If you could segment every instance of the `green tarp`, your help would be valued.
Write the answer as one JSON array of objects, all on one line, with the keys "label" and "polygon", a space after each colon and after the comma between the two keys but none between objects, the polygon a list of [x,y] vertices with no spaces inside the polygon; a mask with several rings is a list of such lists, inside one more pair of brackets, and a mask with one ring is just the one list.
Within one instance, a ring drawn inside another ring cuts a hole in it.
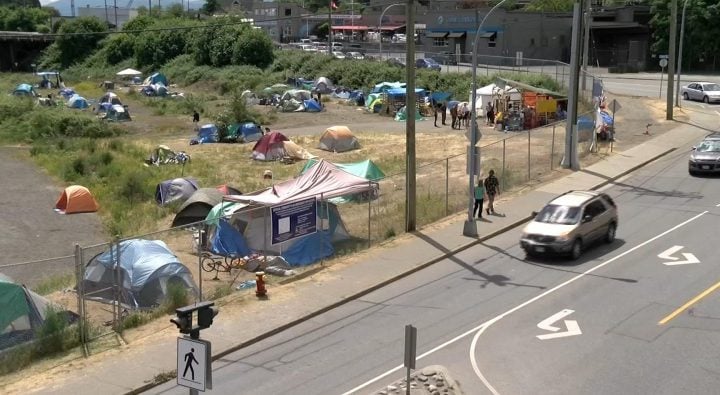
[{"label": "green tarp", "polygon": [[[395,117],[395,121],[406,121],[407,117],[406,112],[406,107],[404,106],[399,110],[398,110]],[[416,109],[415,119],[417,120],[422,120],[424,119],[417,108]]]},{"label": "green tarp", "polygon": [[0,333],[3,333],[12,322],[18,318],[29,314],[29,309],[26,296],[22,286],[14,283],[4,281],[3,277],[0,277]]}]

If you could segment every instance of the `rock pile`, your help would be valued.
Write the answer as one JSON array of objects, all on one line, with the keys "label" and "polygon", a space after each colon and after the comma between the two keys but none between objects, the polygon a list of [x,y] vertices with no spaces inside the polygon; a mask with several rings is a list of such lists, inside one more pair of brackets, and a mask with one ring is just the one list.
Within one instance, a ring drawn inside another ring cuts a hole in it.
[{"label": "rock pile", "polygon": [[[433,365],[414,372],[410,377],[410,395],[464,395],[464,393],[460,388],[459,384],[452,378],[444,367],[439,365]],[[373,395],[405,395],[407,386],[406,379],[401,379],[379,390],[372,392]]]}]

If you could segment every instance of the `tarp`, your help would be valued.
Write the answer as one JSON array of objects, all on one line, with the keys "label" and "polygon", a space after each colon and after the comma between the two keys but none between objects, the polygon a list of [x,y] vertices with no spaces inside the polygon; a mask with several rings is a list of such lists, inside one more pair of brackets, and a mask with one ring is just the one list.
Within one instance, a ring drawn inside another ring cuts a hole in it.
[{"label": "tarp", "polygon": [[254,105],[259,103],[259,99],[255,93],[249,90],[246,90],[241,93],[241,98],[245,99],[246,104],[249,105]]},{"label": "tarp", "polygon": [[234,187],[230,186],[226,184],[221,184],[223,185],[220,185],[215,188],[219,191],[224,195],[238,195],[243,193],[238,189]]},{"label": "tarp", "polygon": [[286,156],[291,158],[304,160],[305,159],[310,159],[316,157],[310,153],[306,150],[292,141],[288,140],[283,142],[283,147]]},{"label": "tarp", "polygon": [[333,83],[326,77],[320,77],[314,82],[313,87],[313,89],[317,92],[323,93],[324,94],[332,92]]},{"label": "tarp", "polygon": [[[371,181],[379,181],[385,177],[384,173],[373,161],[368,159],[363,161],[351,163],[333,163],[331,164],[353,175],[364,178]],[[305,165],[300,173],[301,175],[317,164],[320,161],[316,159],[310,159]]]},{"label": "tarp", "polygon": [[182,202],[189,198],[198,188],[197,182],[190,178],[175,178],[177,179],[166,180],[161,182],[156,186],[155,197],[156,202],[160,205],[166,205],[175,202]]},{"label": "tarp", "polygon": [[[402,87],[404,88],[395,88],[389,89],[385,92],[390,96],[394,97],[401,96],[405,96],[406,94],[406,88]],[[416,88],[415,91],[418,96],[423,96],[426,94],[426,90],[422,88]]]},{"label": "tarp", "polygon": [[32,85],[24,83],[18,85],[13,92],[13,95],[18,96],[24,96],[33,97],[37,96],[37,94],[34,89]]},{"label": "tarp", "polygon": [[161,84],[164,86],[168,86],[168,82],[166,77],[162,74],[158,72],[155,72],[146,78],[144,82],[144,85],[152,85]]},{"label": "tarp", "polygon": [[62,96],[63,98],[68,99],[77,93],[71,88],[64,88],[60,90],[59,90],[58,94]]},{"label": "tarp", "polygon": [[213,207],[206,217],[205,222],[208,226],[213,225],[217,226],[220,218],[232,216],[231,215],[235,212],[239,210],[248,206],[247,204],[237,203],[238,202],[223,201]]},{"label": "tarp", "polygon": [[121,105],[113,104],[107,111],[103,119],[111,121],[116,121],[120,122],[125,121],[132,121],[129,113],[125,107]]},{"label": "tarp", "polygon": [[[407,120],[406,107],[404,106],[398,110],[395,116],[395,121],[405,121]],[[418,108],[415,108],[415,120],[422,120],[424,119],[420,113]]]},{"label": "tarp", "polygon": [[131,68],[126,68],[128,69],[121,70],[121,71],[115,74],[118,76],[138,76],[143,74],[142,72]]},{"label": "tarp", "polygon": [[331,163],[321,159],[315,166],[297,178],[278,183],[269,188],[251,195],[227,195],[225,200],[245,203],[252,202],[267,205],[271,205],[323,195],[324,199],[328,199],[339,196],[346,196],[358,193],[369,192],[377,190],[377,184],[346,172]]},{"label": "tarp", "polygon": [[172,223],[172,227],[182,226],[205,220],[205,219],[213,207],[221,202],[224,195],[221,191],[216,188],[200,188],[193,193],[181,206],[178,212],[175,216]]},{"label": "tarp", "polygon": [[260,126],[252,122],[246,122],[241,125],[239,130],[240,132],[242,142],[252,142],[260,140],[262,138],[263,134],[262,130]]},{"label": "tarp", "polygon": [[197,294],[197,289],[190,272],[179,260],[163,241],[157,240],[131,239],[123,241],[91,259],[86,268],[83,280],[83,286],[86,294],[91,294],[96,298],[109,302],[113,302],[115,266],[118,261],[120,281],[121,286],[119,291],[120,302],[124,305],[134,309],[152,308],[162,303],[167,295],[168,286],[173,283],[183,287],[193,295]]},{"label": "tarp", "polygon": [[361,148],[358,140],[352,133],[347,126],[333,126],[329,128],[321,135],[318,148],[332,152],[344,152]]},{"label": "tarp", "polygon": [[96,212],[99,207],[96,201],[90,191],[86,187],[78,185],[71,185],[64,189],[55,204],[55,210],[60,213],[65,214],[92,212]]},{"label": "tarp", "polygon": [[219,139],[218,129],[216,125],[212,124],[205,124],[207,125],[202,125],[198,131],[198,142],[202,144],[205,143],[218,143]]},{"label": "tarp", "polygon": [[289,141],[289,139],[281,133],[276,131],[264,135],[253,147],[252,158],[256,160],[266,161],[270,161],[282,159],[284,157],[285,153],[283,142],[285,141]]},{"label": "tarp", "polygon": [[218,255],[230,257],[242,257],[251,255],[252,251],[247,244],[246,240],[238,230],[231,226],[227,219],[219,219],[217,223],[217,227],[214,231],[211,240],[211,252]]},{"label": "tarp", "polygon": [[98,103],[110,103],[114,105],[122,105],[122,104],[118,96],[118,95],[113,92],[106,92],[104,95],[99,98]]},{"label": "tarp", "polygon": [[372,90],[371,93],[378,93],[385,92],[388,90],[395,88],[401,88],[405,89],[406,83],[400,82],[382,82],[375,85]]}]

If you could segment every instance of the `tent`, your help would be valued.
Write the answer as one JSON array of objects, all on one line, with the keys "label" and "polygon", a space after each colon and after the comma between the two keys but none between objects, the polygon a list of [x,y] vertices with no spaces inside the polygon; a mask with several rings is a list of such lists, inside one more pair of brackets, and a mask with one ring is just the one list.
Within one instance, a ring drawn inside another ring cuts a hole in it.
[{"label": "tent", "polygon": [[92,212],[96,212],[99,208],[98,204],[91,193],[86,187],[78,185],[71,185],[64,189],[55,204],[55,210],[60,213],[65,214]]},{"label": "tent", "polygon": [[117,121],[115,122],[131,121],[132,120],[128,111],[124,106],[120,105],[111,105],[107,110],[106,114],[101,118],[110,121]]},{"label": "tent", "polygon": [[155,199],[158,204],[162,206],[175,202],[182,202],[188,199],[198,188],[197,182],[190,178],[175,178],[177,179],[166,180],[161,182],[156,186]]},{"label": "tent", "polygon": [[283,142],[290,140],[280,132],[273,131],[273,132],[263,135],[261,139],[257,141],[257,142],[253,148],[252,157],[254,160],[269,161],[278,160],[284,158],[285,152]]},{"label": "tent", "polygon": [[19,84],[14,90],[12,94],[15,96],[24,97],[36,97],[38,96],[32,85],[23,83],[24,84]]},{"label": "tent", "polygon": [[[395,116],[395,121],[405,121],[407,120],[406,107],[404,106],[398,110]],[[416,106],[415,110],[416,114],[415,115],[415,120],[422,120],[424,119],[421,114],[418,108]]]},{"label": "tent", "polygon": [[[52,306],[48,300],[28,289],[24,286],[16,283],[10,278],[0,273],[0,351],[35,339],[38,332],[45,320],[48,307]],[[74,314],[66,311],[64,312],[69,324],[78,317]]]},{"label": "tent", "polygon": [[109,103],[113,105],[122,105],[122,104],[119,98],[116,93],[110,92],[106,92],[98,101],[98,103]]},{"label": "tent", "polygon": [[310,153],[306,150],[297,144],[292,141],[288,140],[283,142],[283,148],[286,156],[294,159],[298,159],[302,160],[314,158],[315,156]]},{"label": "tent", "polygon": [[372,90],[371,93],[380,93],[385,92],[390,89],[396,89],[400,88],[404,89],[406,85],[406,83],[398,82],[382,82],[375,85]]},{"label": "tent", "polygon": [[239,210],[249,206],[248,204],[244,204],[235,202],[223,201],[212,208],[208,214],[205,219],[205,223],[210,226],[218,226],[220,218],[228,218],[234,213]]},{"label": "tent", "polygon": [[241,98],[245,99],[246,105],[254,105],[259,104],[259,99],[255,93],[249,90],[246,90],[241,93]]},{"label": "tent", "polygon": [[168,86],[168,82],[166,77],[163,74],[156,72],[146,78],[144,82],[144,85],[152,85],[161,84],[164,86]]},{"label": "tent", "polygon": [[89,104],[87,100],[83,97],[77,94],[73,94],[68,100],[67,106],[71,108],[82,109],[88,108]]},{"label": "tent", "polygon": [[225,138],[230,141],[243,142],[243,143],[257,141],[261,139],[263,135],[262,130],[260,126],[252,122],[248,122],[240,124],[233,124],[228,127],[228,132]]},{"label": "tent", "polygon": [[162,303],[167,295],[168,289],[171,284],[176,284],[184,288],[193,295],[197,295],[197,288],[193,280],[191,272],[185,267],[163,241],[157,240],[131,239],[123,241],[114,245],[108,250],[97,255],[88,262],[83,279],[83,287],[87,295],[92,293],[92,298],[111,303],[114,301],[115,267],[119,269],[119,300],[121,304],[132,309],[144,309],[156,307]]},{"label": "tent", "polygon": [[314,83],[313,87],[314,91],[324,94],[328,94],[332,92],[333,88],[332,89],[333,85],[332,82],[326,77],[319,77]]},{"label": "tent", "polygon": [[[488,103],[494,103],[495,99],[499,99],[505,94],[505,90],[493,83],[485,86],[477,89],[476,94],[476,110],[485,110]],[[507,93],[518,93],[517,89],[512,88],[507,90]],[[472,98],[472,92],[471,90],[468,102],[471,108]]]},{"label": "tent", "polygon": [[306,111],[307,112],[321,112],[322,108],[321,104],[314,100],[304,100],[303,103],[302,110]]},{"label": "tent", "polygon": [[349,129],[347,126],[332,126],[325,131],[321,136],[318,148],[332,152],[344,152],[360,148],[359,142]]},{"label": "tent", "polygon": [[224,195],[221,191],[216,188],[200,188],[193,193],[181,206],[174,218],[171,226],[174,227],[186,225],[204,220],[207,216],[212,208],[221,202]]},{"label": "tent", "polygon": [[213,124],[207,124],[200,127],[198,131],[198,142],[202,144],[205,143],[215,143],[219,142],[219,132],[217,126]]},{"label": "tent", "polygon": [[[379,181],[385,177],[384,173],[373,161],[368,159],[363,161],[343,164],[341,163],[332,163],[332,165],[337,167],[340,169],[356,176],[364,178],[371,181]],[[320,162],[316,159],[310,159],[305,165],[299,174],[303,174]]]},{"label": "tent", "polygon": [[142,72],[131,68],[127,68],[115,74],[118,76],[138,76],[142,75]]},{"label": "tent", "polygon": [[243,193],[238,189],[233,187],[226,184],[223,184],[216,187],[216,189],[222,193],[224,195],[239,195]]},{"label": "tent", "polygon": [[[243,237],[248,247],[255,251],[263,251],[267,254],[281,255],[290,265],[307,265],[335,253],[331,242],[347,239],[349,234],[343,223],[336,205],[331,202],[316,200],[316,222],[319,228],[317,232],[273,245],[269,242],[271,238],[270,214],[269,207],[321,196],[326,199],[363,193],[372,193],[377,191],[377,183],[352,175],[321,159],[317,164],[297,178],[279,183],[267,189],[246,195],[227,195],[220,210],[233,211],[229,222]],[[232,202],[244,204],[248,206],[235,206],[227,204]]]},{"label": "tent", "polygon": [[64,88],[60,90],[59,90],[58,94],[62,96],[63,98],[68,99],[77,93],[71,88]]},{"label": "tent", "polygon": [[298,110],[298,108],[302,107],[305,100],[311,100],[312,96],[311,92],[307,90],[292,89],[284,92],[280,99],[280,103],[279,103],[281,111],[286,112],[290,112]]},{"label": "tent", "polygon": [[176,152],[172,150],[172,149],[165,145],[158,145],[151,153],[148,159],[144,160],[147,165],[153,165],[157,166],[165,164],[183,164],[191,159],[187,153],[183,151]]}]

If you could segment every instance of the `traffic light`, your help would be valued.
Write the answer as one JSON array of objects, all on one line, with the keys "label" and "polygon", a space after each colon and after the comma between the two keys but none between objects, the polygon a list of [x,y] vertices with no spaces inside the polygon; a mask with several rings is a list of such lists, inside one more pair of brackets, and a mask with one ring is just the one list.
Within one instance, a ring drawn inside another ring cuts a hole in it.
[{"label": "traffic light", "polygon": [[192,329],[192,311],[186,312],[181,312],[176,310],[177,317],[171,319],[170,321],[176,325],[179,329],[180,333],[187,334],[191,333]]},{"label": "traffic light", "polygon": [[208,328],[212,325],[214,317],[219,313],[219,308],[212,306],[207,306],[198,310],[198,325],[200,329]]}]

